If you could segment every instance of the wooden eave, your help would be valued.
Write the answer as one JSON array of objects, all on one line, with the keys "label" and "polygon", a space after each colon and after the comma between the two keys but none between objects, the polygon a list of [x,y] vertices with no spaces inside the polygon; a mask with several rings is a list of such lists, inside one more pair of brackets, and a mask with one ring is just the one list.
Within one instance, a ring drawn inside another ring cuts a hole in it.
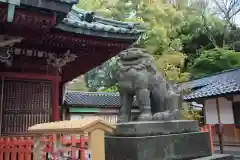
[{"label": "wooden eave", "polygon": [[66,0],[20,0],[21,5],[24,5],[30,7],[36,8],[40,10],[49,10],[54,12],[58,12],[65,13],[65,14],[69,13],[73,5],[78,3],[78,0],[71,0],[71,2]]},{"label": "wooden eave", "polygon": [[[62,80],[62,84],[73,79],[86,72],[116,55],[122,50],[128,47],[133,41],[130,41],[115,39],[82,35],[76,35],[74,36],[65,32],[53,30],[44,36],[39,37],[39,36],[32,37],[32,36],[24,38],[20,43],[16,43],[13,47],[13,52],[18,52],[17,55],[14,55],[14,61],[13,68],[15,68],[14,72],[19,71],[29,70],[39,72],[44,72],[45,71],[50,72],[54,72],[51,66],[47,65],[46,60],[46,55],[49,53],[65,54],[66,50],[70,49],[72,54],[73,53],[79,56],[72,62],[66,64],[62,69],[62,74],[61,72]],[[6,68],[6,70],[10,72],[12,68]],[[37,54],[43,55],[43,57],[38,57]]]},{"label": "wooden eave", "polygon": [[194,98],[185,100],[183,100],[187,102],[198,101],[198,102],[201,101],[201,102],[205,100],[210,99],[224,97],[228,99],[229,100],[236,94],[240,93],[240,92],[234,92],[230,93],[222,94],[211,96],[202,97]]}]

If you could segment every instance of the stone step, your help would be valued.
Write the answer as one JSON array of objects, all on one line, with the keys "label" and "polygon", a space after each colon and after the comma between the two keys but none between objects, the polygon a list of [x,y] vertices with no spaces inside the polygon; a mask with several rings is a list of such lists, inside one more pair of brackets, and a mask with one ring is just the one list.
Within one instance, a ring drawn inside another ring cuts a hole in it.
[{"label": "stone step", "polygon": [[116,126],[116,131],[114,134],[117,136],[147,136],[162,135],[166,135],[180,133],[199,132],[200,128],[199,130],[198,122],[193,120],[173,120],[171,121],[142,121],[136,122],[118,123]]},{"label": "stone step", "polygon": [[194,159],[192,160],[234,160],[234,156],[233,155],[221,154],[214,154],[214,155],[206,157],[205,157]]}]

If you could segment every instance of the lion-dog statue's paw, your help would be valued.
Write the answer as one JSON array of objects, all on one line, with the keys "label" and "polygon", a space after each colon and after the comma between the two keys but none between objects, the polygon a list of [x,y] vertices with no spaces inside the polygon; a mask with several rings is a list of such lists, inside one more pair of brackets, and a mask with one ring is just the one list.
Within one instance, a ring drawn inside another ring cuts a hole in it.
[{"label": "lion-dog statue's paw", "polygon": [[155,113],[153,116],[153,120],[158,121],[166,121],[179,119],[179,111],[177,110],[173,110],[175,111],[167,111]]},{"label": "lion-dog statue's paw", "polygon": [[159,113],[155,113],[153,116],[153,120],[158,121],[160,121],[164,120],[164,116],[165,112],[157,112]]},{"label": "lion-dog statue's paw", "polygon": [[119,116],[117,122],[118,123],[124,123],[129,121],[128,115],[121,115],[123,116]]},{"label": "lion-dog statue's paw", "polygon": [[152,116],[151,112],[145,112],[141,113],[139,117],[139,121],[151,121],[152,120]]}]

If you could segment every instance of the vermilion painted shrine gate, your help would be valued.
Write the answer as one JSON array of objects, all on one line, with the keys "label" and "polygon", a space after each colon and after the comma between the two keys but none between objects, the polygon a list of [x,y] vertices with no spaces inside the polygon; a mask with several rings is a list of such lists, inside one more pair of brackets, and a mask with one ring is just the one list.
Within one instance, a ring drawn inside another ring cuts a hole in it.
[{"label": "vermilion painted shrine gate", "polygon": [[6,0],[0,0],[0,92],[0,134],[18,134],[26,131],[29,126],[39,123],[60,120],[60,106],[64,98],[63,91],[65,83],[75,78],[114,56],[127,47],[138,38],[142,31],[135,29],[138,24],[115,21],[99,17],[93,13],[81,11],[72,5],[78,1],[74,0],[21,0],[8,3],[4,2]]}]

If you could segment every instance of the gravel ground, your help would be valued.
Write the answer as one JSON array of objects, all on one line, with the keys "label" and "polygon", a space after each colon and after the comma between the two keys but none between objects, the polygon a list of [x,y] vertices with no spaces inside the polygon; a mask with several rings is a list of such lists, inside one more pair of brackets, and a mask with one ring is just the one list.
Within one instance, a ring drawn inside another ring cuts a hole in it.
[{"label": "gravel ground", "polygon": [[[234,156],[236,160],[240,160],[240,146],[224,146],[224,154],[230,154],[234,155]],[[220,153],[220,149],[219,146],[216,146],[214,147],[215,153]]]}]

